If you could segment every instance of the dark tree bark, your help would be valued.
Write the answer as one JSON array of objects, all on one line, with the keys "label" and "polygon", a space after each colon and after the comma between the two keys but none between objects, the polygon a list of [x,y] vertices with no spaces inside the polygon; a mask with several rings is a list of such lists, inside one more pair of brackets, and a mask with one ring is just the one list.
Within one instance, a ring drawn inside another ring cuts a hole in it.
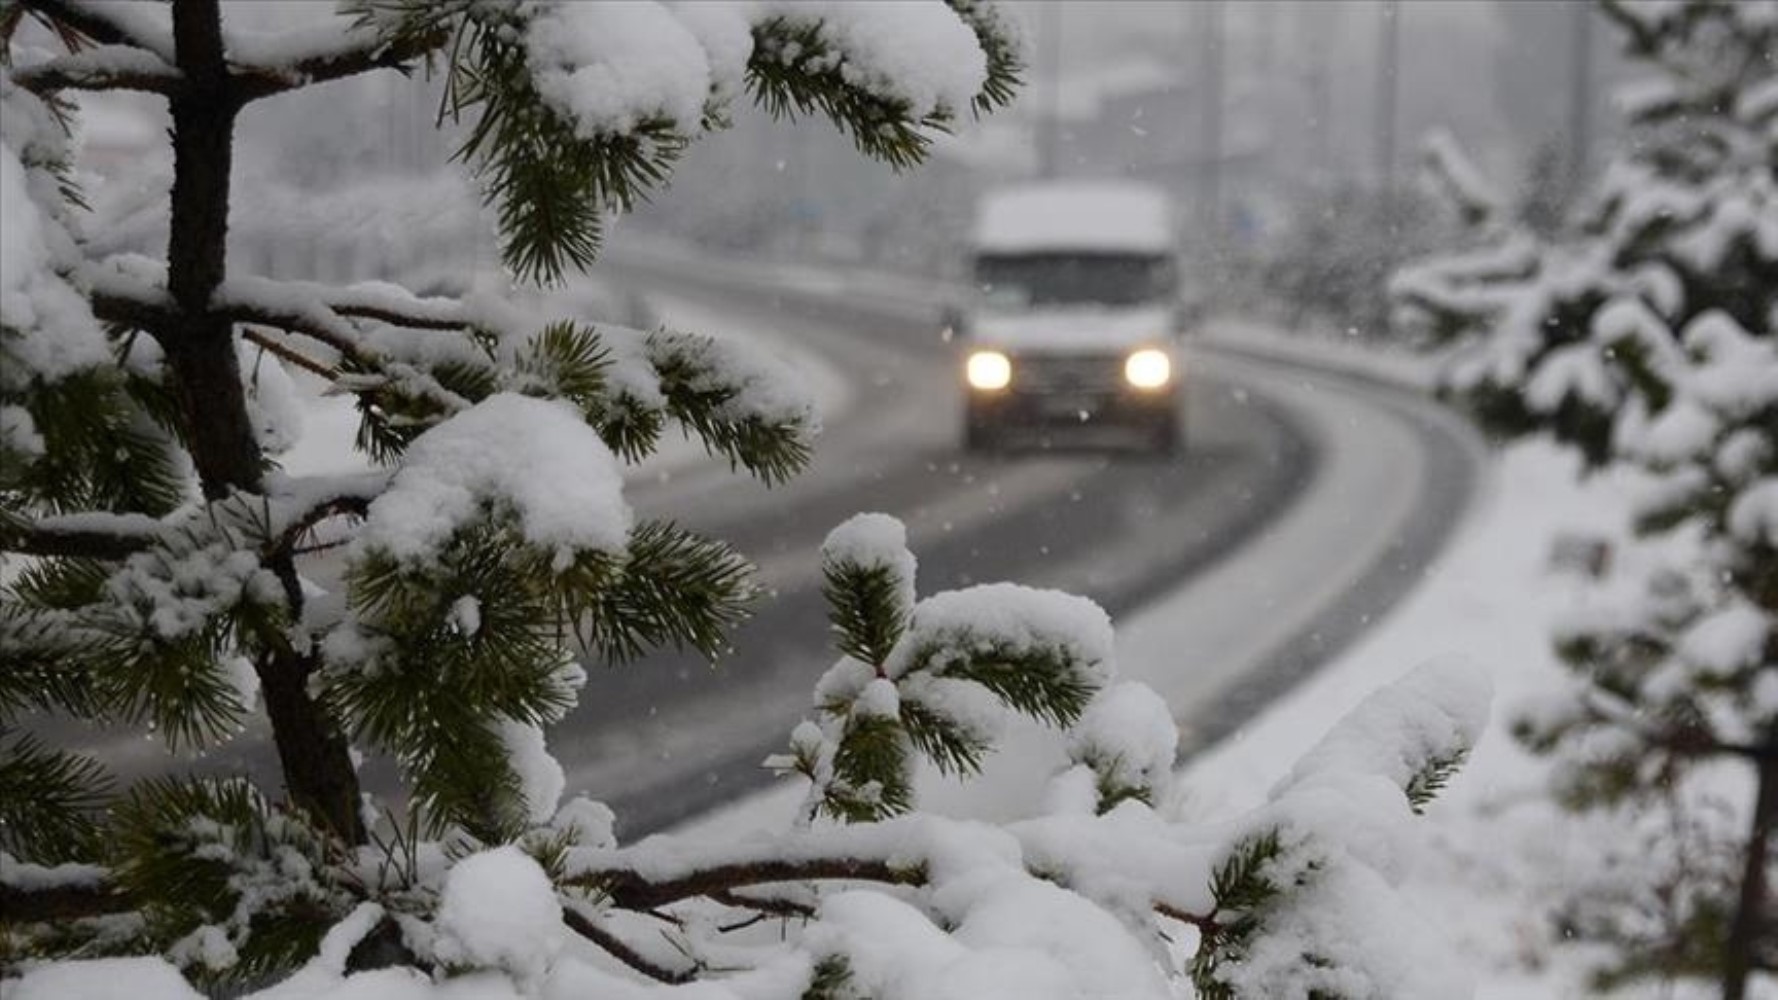
[{"label": "dark tree bark", "polygon": [[[175,161],[168,256],[168,288],[178,313],[177,322],[157,332],[167,352],[191,452],[206,497],[215,501],[237,490],[261,492],[264,458],[250,424],[230,319],[212,306],[213,295],[225,277],[233,131],[244,97],[236,92],[224,58],[219,0],[178,0],[172,12],[178,65],[186,80],[170,100]],[[345,738],[306,689],[318,661],[299,649],[275,649],[262,653],[255,663],[290,799],[347,842],[362,843],[366,834],[359,812],[359,788]],[[284,582],[292,616],[301,614],[301,596],[291,555],[286,551],[272,555],[269,568]]]},{"label": "dark tree bark", "polygon": [[1759,966],[1759,953],[1768,935],[1778,932],[1771,924],[1773,904],[1771,896],[1770,872],[1773,862],[1771,842],[1778,833],[1778,731],[1768,733],[1764,757],[1760,760],[1755,808],[1744,856],[1744,865],[1736,911],[1725,945],[1723,1000],[1745,1000],[1752,975]]}]

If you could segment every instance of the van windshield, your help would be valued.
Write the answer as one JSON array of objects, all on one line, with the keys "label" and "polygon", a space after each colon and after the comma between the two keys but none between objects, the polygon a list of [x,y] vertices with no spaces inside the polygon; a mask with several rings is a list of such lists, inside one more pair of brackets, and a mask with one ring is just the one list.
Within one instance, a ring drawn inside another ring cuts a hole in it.
[{"label": "van windshield", "polygon": [[1174,292],[1175,274],[1171,257],[1151,254],[1069,253],[982,255],[976,259],[975,280],[989,309],[1013,310],[1062,305],[1133,306],[1161,302]]}]

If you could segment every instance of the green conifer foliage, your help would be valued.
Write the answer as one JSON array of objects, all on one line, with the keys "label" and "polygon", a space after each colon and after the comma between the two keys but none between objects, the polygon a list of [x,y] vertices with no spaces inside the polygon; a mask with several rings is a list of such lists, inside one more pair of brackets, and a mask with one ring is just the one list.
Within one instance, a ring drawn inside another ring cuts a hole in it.
[{"label": "green conifer foliage", "polygon": [[[1778,70],[1771,58],[1778,27],[1769,5],[1690,0],[1662,5],[1607,2],[1602,6],[1650,77],[1624,92],[1631,134],[1568,230],[1548,239],[1507,221],[1495,207],[1473,214],[1474,247],[1408,267],[1393,280],[1398,315],[1413,333],[1453,350],[1445,388],[1503,437],[1544,432],[1576,448],[1592,466],[1639,470],[1636,522],[1616,543],[1639,578],[1602,581],[1609,593],[1559,629],[1555,650],[1576,675],[1573,698],[1562,707],[1519,720],[1519,736],[1535,751],[1557,755],[1557,796],[1577,809],[1614,810],[1624,824],[1685,833],[1690,848],[1648,855],[1642,896],[1670,900],[1663,916],[1630,920],[1621,904],[1640,890],[1607,887],[1569,906],[1568,926],[1617,946],[1601,981],[1641,976],[1697,976],[1720,980],[1725,998],[1740,1000],[1756,975],[1775,971],[1769,943],[1778,932],[1772,868],[1778,829],[1778,506],[1778,103]],[[1740,802],[1733,849],[1694,816],[1663,821],[1664,812],[1696,810],[1697,776],[1725,768],[1750,774],[1751,801]]]}]

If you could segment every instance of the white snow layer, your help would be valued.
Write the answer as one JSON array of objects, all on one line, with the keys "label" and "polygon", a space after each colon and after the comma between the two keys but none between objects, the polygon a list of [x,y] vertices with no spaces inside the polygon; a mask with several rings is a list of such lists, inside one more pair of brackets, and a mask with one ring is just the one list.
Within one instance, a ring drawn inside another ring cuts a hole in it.
[{"label": "white snow layer", "polygon": [[1157,188],[1129,182],[1069,181],[1020,185],[990,194],[983,200],[975,226],[973,249],[978,252],[1012,253],[1060,250],[1165,253],[1175,245],[1172,210],[1166,195]]},{"label": "white snow layer", "polygon": [[554,887],[539,864],[517,847],[509,845],[473,855],[457,863],[447,876],[439,911],[437,949],[440,959],[506,970],[521,982],[536,982],[545,974],[563,944],[565,929]]},{"label": "white snow layer", "polygon": [[908,547],[906,529],[902,522],[890,515],[879,513],[862,513],[853,516],[830,531],[823,543],[821,550],[824,564],[835,566],[853,564],[863,569],[884,568],[894,573],[897,583],[901,609],[905,611],[914,605],[917,560]]},{"label": "white snow layer", "polygon": [[1178,730],[1168,705],[1153,689],[1142,683],[1125,681],[1100,691],[1070,732],[1070,758],[1087,765],[1119,787],[1154,788],[1169,779],[1177,754]]},{"label": "white snow layer", "polygon": [[539,726],[508,719],[499,724],[498,733],[507,753],[509,765],[518,777],[520,790],[526,804],[530,820],[536,824],[547,823],[556,813],[559,800],[566,784],[564,772],[560,764],[547,752],[544,733]]},{"label": "white snow layer", "polygon": [[583,551],[619,552],[625,546],[633,516],[623,497],[621,464],[594,430],[567,404],[502,392],[426,431],[411,443],[389,489],[371,504],[358,545],[365,551],[381,551],[403,560],[426,561],[458,528],[474,519],[486,504],[511,510],[528,542],[553,550],[562,562]]},{"label": "white snow layer", "polygon": [[524,36],[529,65],[540,94],[588,136],[628,133],[645,122],[664,122],[683,135],[700,131],[706,106],[737,94],[753,46],[752,25],[774,20],[814,31],[814,43],[830,53],[821,64],[808,60],[809,49],[789,46],[773,54],[787,62],[802,59],[808,69],[834,71],[851,85],[904,102],[915,120],[934,114],[961,114],[986,81],[986,59],[972,30],[945,5],[934,0],[882,0],[867,4],[813,0],[750,0],[729,4],[664,4],[648,0],[618,0],[614,2],[551,4],[531,19]]},{"label": "white snow layer", "polygon": [[95,959],[86,961],[54,963],[37,968],[9,987],[5,993],[7,1000],[158,1000],[202,1000],[202,996],[170,964],[157,957]]},{"label": "white snow layer", "polygon": [[84,368],[109,364],[108,347],[85,298],[56,271],[55,222],[44,217],[31,195],[25,167],[12,149],[0,144],[0,253],[0,323],[22,335],[3,342],[8,371],[0,374],[0,384],[23,384],[35,376],[52,382]]},{"label": "white snow layer", "polygon": [[1398,788],[1405,788],[1411,778],[1431,761],[1452,759],[1468,752],[1477,742],[1488,721],[1491,690],[1486,672],[1462,659],[1450,658],[1423,666],[1399,681],[1371,695],[1330,731],[1295,767],[1283,787],[1297,786],[1329,773],[1371,774],[1386,778]]},{"label": "white snow layer", "polygon": [[565,3],[548,7],[526,28],[525,47],[538,92],[589,136],[633,131],[640,122],[665,119],[683,132],[695,130],[714,81],[710,57],[697,36],[664,6],[651,0],[618,0],[598,3]]},{"label": "white snow layer", "polygon": [[[1083,665],[1086,671],[1101,683],[1111,676],[1113,660],[1113,632],[1109,616],[1091,600],[1059,591],[1030,588],[1008,583],[994,583],[940,593],[921,601],[914,609],[905,636],[885,670],[890,677],[899,677],[915,664],[915,658],[949,646],[967,646],[985,649],[998,645],[1014,656],[1050,648]],[[936,674],[944,674],[945,661],[927,664]]]}]

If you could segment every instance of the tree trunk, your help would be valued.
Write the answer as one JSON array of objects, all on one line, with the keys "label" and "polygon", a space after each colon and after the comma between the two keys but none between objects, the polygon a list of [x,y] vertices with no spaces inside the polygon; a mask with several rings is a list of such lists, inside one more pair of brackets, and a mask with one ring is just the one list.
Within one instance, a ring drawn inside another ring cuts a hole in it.
[{"label": "tree trunk", "polygon": [[1769,868],[1772,862],[1771,842],[1778,829],[1778,731],[1767,736],[1764,758],[1760,761],[1754,814],[1744,856],[1744,866],[1737,906],[1725,946],[1723,1000],[1745,1000],[1750,980],[1757,965],[1755,951],[1774,928],[1768,927],[1772,906]]},{"label": "tree trunk", "polygon": [[[241,102],[233,92],[225,61],[218,0],[177,0],[173,12],[177,60],[185,84],[170,100],[175,158],[168,254],[168,289],[181,317],[177,329],[160,333],[173,374],[191,454],[207,499],[217,500],[237,490],[260,492],[264,460],[249,419],[231,322],[212,311],[212,296],[225,277],[233,130]],[[363,843],[366,833],[359,817],[357,779],[344,738],[306,691],[316,661],[298,651],[269,651],[255,662],[291,800],[348,842]],[[270,568],[290,585],[296,578],[288,553],[274,554]],[[301,612],[300,588],[286,586],[293,617]]]}]

